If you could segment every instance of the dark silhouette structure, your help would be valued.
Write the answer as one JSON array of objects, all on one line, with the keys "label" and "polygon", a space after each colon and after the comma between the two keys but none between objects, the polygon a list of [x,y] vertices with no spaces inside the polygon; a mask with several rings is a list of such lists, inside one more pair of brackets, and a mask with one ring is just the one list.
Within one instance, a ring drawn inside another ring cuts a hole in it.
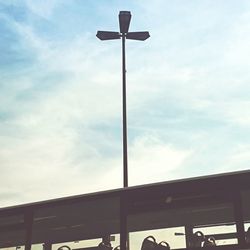
[{"label": "dark silhouette structure", "polygon": [[[131,235],[129,244],[130,250],[163,250],[176,249],[175,243],[181,238],[183,242],[181,249],[195,249],[244,250],[250,249],[249,233],[250,217],[250,170],[232,173],[180,180],[166,182],[127,188],[70,197],[5,208],[0,208],[0,248],[25,246],[25,250],[30,250],[34,244],[44,244],[44,250],[51,250],[53,245],[60,243],[60,250],[70,249],[68,242],[82,241],[90,239],[100,239],[100,243],[90,247],[78,248],[78,250],[112,250],[117,245],[111,246],[111,237],[120,237],[120,250],[126,250],[127,240],[127,234]],[[163,234],[157,235],[160,230],[175,230],[175,234],[172,233],[170,238],[162,238]],[[151,234],[134,240],[138,232],[142,233],[149,229]],[[136,242],[140,243],[139,247]]]},{"label": "dark silhouette structure", "polygon": [[125,40],[128,39],[143,41],[150,37],[149,32],[145,31],[141,32],[129,32],[129,29],[131,17],[131,13],[128,11],[120,11],[119,16],[119,20],[120,32],[104,31],[98,31],[96,36],[101,40],[105,40],[122,39],[122,79],[123,113],[123,177],[124,187],[128,187],[128,176],[127,143],[127,123],[126,100],[126,72],[125,49]]}]

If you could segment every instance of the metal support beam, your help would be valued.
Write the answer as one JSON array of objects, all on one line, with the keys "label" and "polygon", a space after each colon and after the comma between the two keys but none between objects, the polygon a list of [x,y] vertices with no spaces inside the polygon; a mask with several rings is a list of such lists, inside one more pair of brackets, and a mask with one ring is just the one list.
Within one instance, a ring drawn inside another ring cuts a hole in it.
[{"label": "metal support beam", "polygon": [[43,246],[43,250],[52,250],[52,243],[50,242],[45,242]]},{"label": "metal support beam", "polygon": [[185,228],[185,235],[186,243],[186,247],[189,248],[192,246],[192,242],[191,242],[193,234],[193,226],[189,225],[186,225]]},{"label": "metal support beam", "polygon": [[27,210],[24,217],[24,221],[26,230],[25,249],[26,250],[31,250],[32,238],[32,234],[33,218],[33,210],[29,209],[30,210]]},{"label": "metal support beam", "polygon": [[242,202],[240,193],[236,192],[235,192],[233,196],[234,212],[235,219],[236,225],[238,244],[240,247],[244,247],[246,244],[245,237],[244,222],[242,206]]},{"label": "metal support beam", "polygon": [[128,237],[127,224],[127,214],[126,201],[124,196],[121,196],[120,207],[120,250],[127,250],[127,241]]}]

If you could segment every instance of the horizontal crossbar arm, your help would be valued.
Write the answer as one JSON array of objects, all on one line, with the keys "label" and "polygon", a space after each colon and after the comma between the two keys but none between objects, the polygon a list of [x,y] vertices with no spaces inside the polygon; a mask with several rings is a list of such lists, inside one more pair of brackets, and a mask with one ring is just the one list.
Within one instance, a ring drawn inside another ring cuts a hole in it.
[{"label": "horizontal crossbar arm", "polygon": [[145,31],[146,32],[129,32],[126,34],[126,38],[128,39],[137,40],[143,41],[149,38],[150,37],[149,32]]},{"label": "horizontal crossbar arm", "polygon": [[96,35],[100,40],[107,40],[120,39],[121,36],[119,32],[105,31],[98,31]]}]

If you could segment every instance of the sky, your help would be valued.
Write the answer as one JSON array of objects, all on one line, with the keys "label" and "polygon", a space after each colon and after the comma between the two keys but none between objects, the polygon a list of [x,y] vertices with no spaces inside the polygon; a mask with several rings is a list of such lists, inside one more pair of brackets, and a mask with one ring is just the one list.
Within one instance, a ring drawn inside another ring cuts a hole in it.
[{"label": "sky", "polygon": [[0,183],[0,207],[118,188],[122,187],[122,153],[121,44],[119,40],[101,42],[96,37],[97,30],[119,31],[118,16],[120,10],[131,11],[132,17],[129,31],[150,31],[150,38],[144,42],[128,40],[126,44],[127,79],[128,143],[128,158],[129,186],[249,169],[250,155],[250,61],[250,2],[246,0],[223,0],[219,1],[147,0],[71,0],[0,0]]}]

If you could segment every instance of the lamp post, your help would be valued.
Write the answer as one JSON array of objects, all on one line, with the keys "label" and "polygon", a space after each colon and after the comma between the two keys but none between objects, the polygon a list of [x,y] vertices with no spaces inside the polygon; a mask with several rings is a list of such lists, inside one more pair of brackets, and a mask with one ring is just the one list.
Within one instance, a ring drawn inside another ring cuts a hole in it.
[{"label": "lamp post", "polygon": [[122,99],[123,121],[123,181],[124,187],[128,187],[128,170],[127,137],[127,123],[126,100],[126,72],[125,49],[125,40],[128,39],[143,41],[150,37],[149,32],[145,31],[141,32],[128,32],[131,18],[131,14],[130,11],[120,11],[119,16],[119,20],[120,32],[106,31],[98,31],[96,35],[100,40],[107,40],[122,39]]}]

